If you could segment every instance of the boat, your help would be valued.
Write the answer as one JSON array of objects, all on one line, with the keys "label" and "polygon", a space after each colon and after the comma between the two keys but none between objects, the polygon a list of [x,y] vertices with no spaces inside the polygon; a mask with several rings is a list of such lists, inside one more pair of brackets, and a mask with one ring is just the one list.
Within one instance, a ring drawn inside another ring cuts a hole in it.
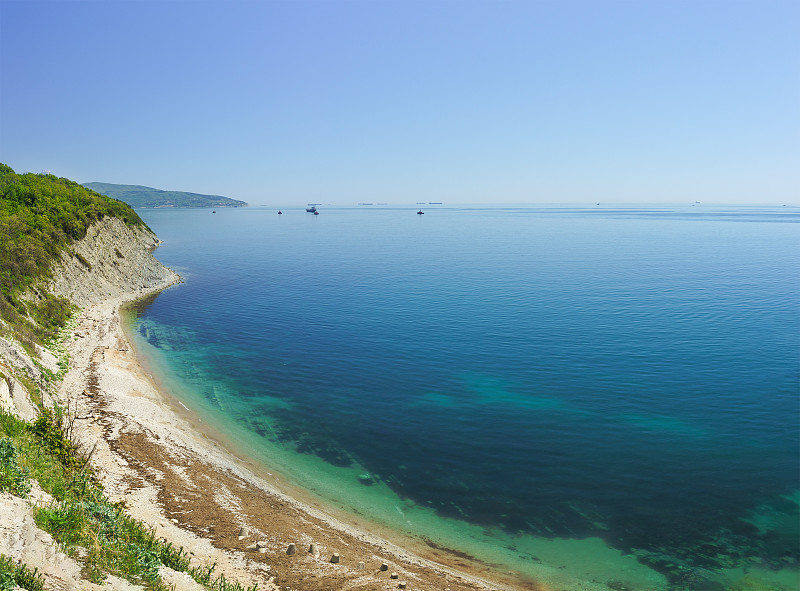
[{"label": "boat", "polygon": [[319,215],[319,212],[315,209],[313,212],[314,215]]},{"label": "boat", "polygon": [[213,211],[211,212],[215,214],[217,212],[215,210],[211,210]]},{"label": "boat", "polygon": [[278,213],[278,215],[282,215],[282,211],[279,210]]},{"label": "boat", "polygon": [[420,209],[417,213],[417,215],[422,215],[425,213]]},{"label": "boat", "polygon": [[311,207],[306,208],[306,212],[315,213],[317,213],[316,207],[313,205],[309,206]]}]

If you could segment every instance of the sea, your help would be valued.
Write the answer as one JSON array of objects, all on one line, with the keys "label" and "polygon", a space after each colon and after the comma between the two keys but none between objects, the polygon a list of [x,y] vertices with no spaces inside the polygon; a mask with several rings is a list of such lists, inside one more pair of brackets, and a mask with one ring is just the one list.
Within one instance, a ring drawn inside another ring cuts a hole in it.
[{"label": "sea", "polygon": [[142,209],[139,214],[164,242],[154,254],[182,275],[184,282],[138,304],[131,312],[131,330],[138,353],[170,394],[229,438],[240,453],[337,511],[366,519],[380,529],[493,567],[499,573],[555,589],[791,591],[800,585],[800,207],[689,206],[615,207],[455,206],[419,206],[318,206],[319,216],[297,206],[202,209]]}]

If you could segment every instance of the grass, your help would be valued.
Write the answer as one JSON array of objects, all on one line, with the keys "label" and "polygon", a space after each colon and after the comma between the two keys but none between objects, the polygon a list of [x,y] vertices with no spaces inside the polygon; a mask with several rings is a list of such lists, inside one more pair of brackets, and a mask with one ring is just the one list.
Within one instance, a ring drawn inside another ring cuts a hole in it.
[{"label": "grass", "polygon": [[102,487],[88,463],[88,458],[69,436],[71,421],[68,415],[57,408],[42,411],[36,422],[29,423],[0,410],[0,466],[14,466],[7,471],[16,475],[8,481],[0,480],[0,488],[24,497],[30,489],[13,484],[34,479],[55,499],[49,505],[34,509],[34,518],[38,527],[50,533],[61,545],[62,549],[82,564],[84,576],[91,582],[102,583],[110,573],[154,591],[168,590],[158,571],[163,566],[187,573],[199,583],[212,591],[257,591],[257,586],[244,588],[237,582],[228,581],[223,574],[213,577],[214,566],[191,566],[188,552],[156,537],[154,529],[128,515],[123,502],[113,503],[106,498]]},{"label": "grass", "polygon": [[18,587],[31,591],[43,591],[44,585],[43,577],[38,573],[38,569],[29,569],[26,565],[16,562],[4,554],[0,554],[0,591],[11,591]]}]

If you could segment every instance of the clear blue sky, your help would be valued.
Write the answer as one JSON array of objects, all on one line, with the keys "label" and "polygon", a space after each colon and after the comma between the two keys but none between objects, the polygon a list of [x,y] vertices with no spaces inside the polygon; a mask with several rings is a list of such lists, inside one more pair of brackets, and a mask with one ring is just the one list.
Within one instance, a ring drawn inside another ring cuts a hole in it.
[{"label": "clear blue sky", "polygon": [[800,203],[800,3],[795,0],[399,1],[74,1],[0,0],[0,160],[20,172],[50,172],[82,182],[101,181],[226,195],[256,204],[323,202],[550,202]]}]

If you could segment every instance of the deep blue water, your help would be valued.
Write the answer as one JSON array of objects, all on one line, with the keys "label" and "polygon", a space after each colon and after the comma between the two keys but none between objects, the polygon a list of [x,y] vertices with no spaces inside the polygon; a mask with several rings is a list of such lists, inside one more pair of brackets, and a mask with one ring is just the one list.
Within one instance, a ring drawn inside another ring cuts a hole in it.
[{"label": "deep blue water", "polygon": [[[164,242],[156,257],[182,274],[186,283],[166,291],[139,309],[138,333],[162,355],[171,372],[206,405],[259,435],[265,449],[281,449],[297,460],[297,481],[303,485],[304,458],[340,467],[329,488],[309,481],[308,488],[369,514],[369,489],[395,495],[437,517],[450,517],[516,538],[599,538],[663,575],[673,588],[692,588],[687,572],[715,573],[755,564],[768,570],[797,568],[800,435],[800,212],[795,208],[662,208],[658,209],[430,208],[420,217],[408,208],[321,208],[319,217],[294,208],[278,216],[275,209],[143,210],[139,213]],[[524,551],[506,543],[508,553]]]}]

